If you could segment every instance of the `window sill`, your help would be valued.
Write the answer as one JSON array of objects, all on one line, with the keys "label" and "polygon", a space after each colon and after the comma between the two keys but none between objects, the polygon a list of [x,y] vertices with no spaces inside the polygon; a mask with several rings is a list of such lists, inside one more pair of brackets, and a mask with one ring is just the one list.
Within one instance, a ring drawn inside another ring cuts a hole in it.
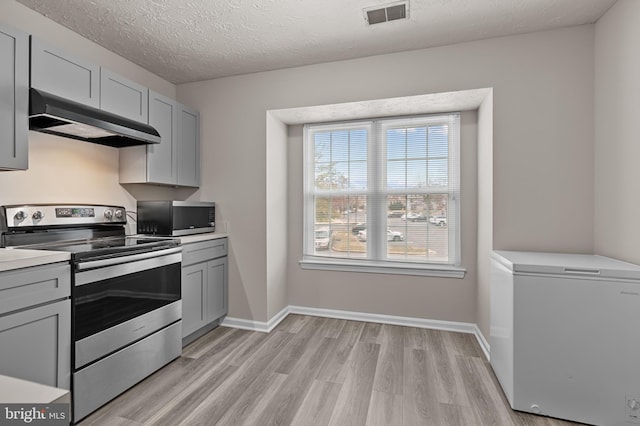
[{"label": "window sill", "polygon": [[422,265],[410,263],[388,263],[360,261],[354,261],[331,259],[322,259],[314,258],[312,259],[304,259],[298,262],[302,269],[322,270],[348,272],[354,272],[403,275],[454,278],[463,279],[466,273],[466,269],[459,267],[447,265]]}]

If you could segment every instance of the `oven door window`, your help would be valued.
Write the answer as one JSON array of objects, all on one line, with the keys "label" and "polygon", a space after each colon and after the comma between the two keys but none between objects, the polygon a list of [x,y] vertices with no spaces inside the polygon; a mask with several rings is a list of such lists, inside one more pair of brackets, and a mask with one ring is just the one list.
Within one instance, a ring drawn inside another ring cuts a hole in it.
[{"label": "oven door window", "polygon": [[77,341],[179,300],[181,296],[181,267],[180,262],[111,278],[74,287],[74,302],[75,328],[74,337]]}]

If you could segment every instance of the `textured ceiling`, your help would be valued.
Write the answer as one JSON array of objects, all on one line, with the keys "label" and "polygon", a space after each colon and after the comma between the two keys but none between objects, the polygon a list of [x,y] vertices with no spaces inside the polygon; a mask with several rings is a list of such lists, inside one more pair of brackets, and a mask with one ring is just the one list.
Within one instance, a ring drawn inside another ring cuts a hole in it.
[{"label": "textured ceiling", "polygon": [[366,27],[362,8],[391,3],[385,0],[29,0],[17,1],[173,83],[182,83],[221,77],[451,44],[468,41],[595,22],[617,0],[410,0],[409,19]]}]

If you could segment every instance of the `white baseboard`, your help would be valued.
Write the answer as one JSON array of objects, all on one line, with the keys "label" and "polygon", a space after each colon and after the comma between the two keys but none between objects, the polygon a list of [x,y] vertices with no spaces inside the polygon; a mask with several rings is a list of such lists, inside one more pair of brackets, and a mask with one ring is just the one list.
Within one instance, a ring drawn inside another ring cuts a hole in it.
[{"label": "white baseboard", "polygon": [[490,354],[489,345],[477,324],[473,323],[446,321],[388,315],[317,308],[288,305],[267,322],[254,321],[230,317],[226,317],[221,324],[223,326],[261,332],[269,332],[290,314],[296,314],[350,320],[395,325],[441,330],[473,334],[478,342],[485,356],[489,360]]},{"label": "white baseboard", "polygon": [[475,330],[474,334],[488,362],[489,360],[490,362],[490,345],[481,331],[477,324],[473,324],[475,325]]},{"label": "white baseboard", "polygon": [[227,316],[221,323],[220,325],[225,327],[241,329],[253,331],[264,332],[268,332],[268,327],[266,322],[255,321],[238,318],[231,317]]},{"label": "white baseboard", "polygon": [[229,317],[227,315],[220,325],[228,327],[261,332],[271,332],[289,313],[289,306],[287,306],[270,319],[269,321],[265,322],[249,320],[239,318]]}]

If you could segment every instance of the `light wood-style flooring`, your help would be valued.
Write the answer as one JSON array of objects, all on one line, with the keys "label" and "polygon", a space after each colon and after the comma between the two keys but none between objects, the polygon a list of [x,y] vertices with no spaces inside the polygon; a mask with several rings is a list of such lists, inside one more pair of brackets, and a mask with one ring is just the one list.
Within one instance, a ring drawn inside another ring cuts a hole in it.
[{"label": "light wood-style flooring", "polygon": [[417,425],[569,425],[573,423],[512,411],[506,401],[499,385],[474,336],[451,332],[289,314],[270,334],[219,327],[185,348],[181,357],[154,374],[85,419],[80,425],[313,425],[382,425],[386,426]]}]

